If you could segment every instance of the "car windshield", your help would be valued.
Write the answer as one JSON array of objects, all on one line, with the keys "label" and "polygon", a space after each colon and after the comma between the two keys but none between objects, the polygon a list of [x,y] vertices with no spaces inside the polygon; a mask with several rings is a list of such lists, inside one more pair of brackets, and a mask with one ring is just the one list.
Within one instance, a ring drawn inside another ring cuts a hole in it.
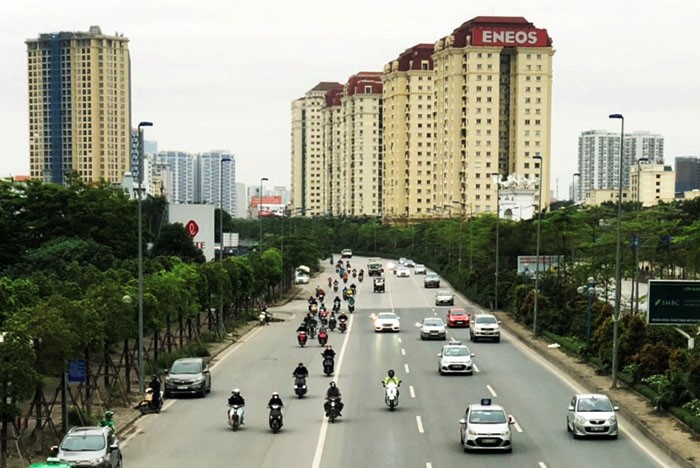
[{"label": "car windshield", "polygon": [[427,279],[437,279],[438,277],[438,275],[434,273],[428,273],[426,276]]},{"label": "car windshield", "polygon": [[382,320],[392,320],[396,319],[396,315],[392,313],[381,313],[378,315],[378,319]]},{"label": "car windshield", "polygon": [[443,296],[450,296],[451,294],[450,292],[445,290],[442,290],[438,292],[438,295]]},{"label": "car windshield", "polygon": [[443,356],[457,357],[460,356],[467,356],[470,354],[468,348],[464,347],[448,347],[443,350]]},{"label": "car windshield", "polygon": [[424,320],[424,326],[443,326],[444,324],[442,320],[438,318],[429,318]]},{"label": "car windshield", "polygon": [[481,424],[502,424],[508,422],[505,413],[501,410],[474,410],[470,412],[469,421],[470,423]]},{"label": "car windshield", "polygon": [[489,316],[484,316],[482,317],[477,317],[476,320],[477,323],[492,324],[498,323],[495,317]]},{"label": "car windshield", "polygon": [[449,312],[451,316],[462,316],[466,315],[465,311],[461,310],[453,310]]},{"label": "car windshield", "polygon": [[586,398],[578,400],[577,411],[580,412],[612,412],[613,408],[611,403],[608,399],[594,398]]},{"label": "car windshield", "polygon": [[64,451],[97,451],[105,448],[105,438],[101,435],[70,435],[66,437],[61,445],[60,449]]},{"label": "car windshield", "polygon": [[197,374],[201,372],[201,367],[199,362],[191,362],[193,361],[187,362],[175,362],[170,369],[170,373],[175,374]]}]

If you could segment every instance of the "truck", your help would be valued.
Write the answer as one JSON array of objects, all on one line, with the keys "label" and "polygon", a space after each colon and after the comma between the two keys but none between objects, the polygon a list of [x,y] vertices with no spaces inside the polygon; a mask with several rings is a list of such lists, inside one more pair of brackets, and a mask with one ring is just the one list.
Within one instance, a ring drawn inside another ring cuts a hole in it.
[{"label": "truck", "polygon": [[367,270],[368,276],[382,276],[384,270],[382,262],[380,258],[369,258],[367,266]]}]

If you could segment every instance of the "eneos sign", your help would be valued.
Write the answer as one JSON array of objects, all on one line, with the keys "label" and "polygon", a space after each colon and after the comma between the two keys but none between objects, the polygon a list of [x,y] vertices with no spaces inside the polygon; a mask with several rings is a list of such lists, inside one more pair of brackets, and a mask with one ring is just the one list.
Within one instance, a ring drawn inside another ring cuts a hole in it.
[{"label": "eneos sign", "polygon": [[545,29],[537,29],[517,30],[497,28],[475,28],[472,32],[472,37],[471,44],[478,46],[524,47],[549,47],[549,37]]}]

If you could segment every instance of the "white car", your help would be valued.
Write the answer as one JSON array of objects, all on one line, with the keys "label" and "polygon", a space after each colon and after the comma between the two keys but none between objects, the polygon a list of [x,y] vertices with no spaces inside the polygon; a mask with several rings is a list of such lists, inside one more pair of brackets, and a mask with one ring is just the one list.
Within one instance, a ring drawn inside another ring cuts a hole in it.
[{"label": "white car", "polygon": [[419,274],[426,274],[427,272],[426,266],[422,264],[416,264],[414,268],[414,274],[418,275]]},{"label": "white car", "polygon": [[469,348],[457,341],[454,341],[449,344],[443,346],[441,353],[436,354],[439,358],[438,372],[442,375],[448,373],[465,373],[472,376],[474,371],[472,359],[476,354],[470,352]]},{"label": "white car", "polygon": [[421,340],[432,339],[437,339],[446,340],[446,326],[442,319],[438,317],[425,317],[422,322],[417,324],[420,328],[420,336]]},{"label": "white car", "polygon": [[470,325],[470,339],[473,343],[479,340],[491,340],[496,342],[500,342],[500,323],[494,315],[490,314],[477,314],[472,317]]},{"label": "white car", "polygon": [[391,312],[383,312],[379,313],[374,321],[374,332],[399,332],[400,326],[399,321],[399,317],[395,313]]},{"label": "white car", "polygon": [[513,418],[506,414],[505,410],[499,405],[491,405],[491,398],[483,398],[479,404],[469,405],[464,416],[460,421],[460,436],[463,448],[466,453],[472,450],[500,450],[512,453],[512,443],[510,425],[515,423]]},{"label": "white car", "polygon": [[448,290],[439,290],[435,295],[435,306],[443,305],[447,305],[454,306],[454,294]]},{"label": "white car", "polygon": [[574,438],[585,436],[603,436],[610,437],[614,439],[618,438],[618,424],[615,412],[619,410],[618,406],[613,406],[609,398],[603,394],[578,394],[573,396],[568,408],[567,417],[567,431],[572,433]]},{"label": "white car", "polygon": [[407,278],[410,277],[410,271],[407,267],[401,266],[396,269],[396,276],[399,277],[403,277]]},{"label": "white car", "polygon": [[308,284],[310,279],[309,275],[307,275],[303,273],[296,273],[295,276],[295,284]]}]

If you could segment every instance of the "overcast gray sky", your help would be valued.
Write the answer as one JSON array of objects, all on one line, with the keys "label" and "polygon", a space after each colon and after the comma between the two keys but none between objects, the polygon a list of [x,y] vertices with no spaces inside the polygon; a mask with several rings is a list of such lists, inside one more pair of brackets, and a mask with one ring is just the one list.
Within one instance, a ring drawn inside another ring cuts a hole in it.
[{"label": "overcast gray sky", "polygon": [[700,108],[700,0],[589,0],[581,3],[562,0],[356,0],[349,2],[314,0],[239,1],[235,0],[21,0],[3,2],[0,24],[0,176],[28,174],[28,123],[25,40],[46,32],[86,30],[92,25],[99,25],[104,33],[122,32],[128,38],[132,62],[132,121],[149,120],[156,126],[146,129],[148,139],[156,139],[161,150],[203,151],[226,148],[236,154],[238,181],[256,185],[261,177],[268,177],[271,185],[290,185],[290,103],[320,81],[344,81],[358,71],[379,71],[406,48],[421,42],[433,42],[473,17],[483,15],[522,16],[550,33],[555,46],[552,139],[552,188],[567,199],[573,173],[577,170],[577,135],[585,129],[619,130],[619,121],[608,121],[608,113],[624,113],[627,131],[647,130],[665,135],[665,161],[671,165],[675,156],[700,154],[699,114]]}]

